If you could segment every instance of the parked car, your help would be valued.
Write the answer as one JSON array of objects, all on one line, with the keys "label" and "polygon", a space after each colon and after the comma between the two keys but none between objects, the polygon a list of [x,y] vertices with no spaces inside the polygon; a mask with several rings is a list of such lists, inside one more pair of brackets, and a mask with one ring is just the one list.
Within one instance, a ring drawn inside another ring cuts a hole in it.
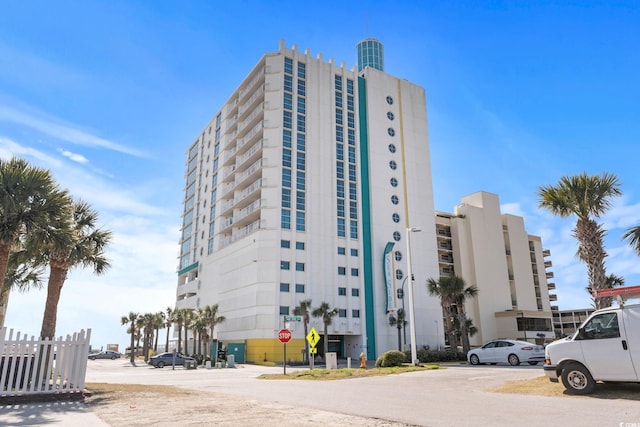
[{"label": "parked car", "polygon": [[640,305],[607,308],[596,311],[586,320],[572,336],[558,340],[546,346],[546,363],[543,369],[546,375],[553,383],[560,379],[568,393],[577,394],[588,394],[594,391],[597,381],[609,382],[640,382]]},{"label": "parked car", "polygon": [[109,359],[113,360],[117,359],[121,357],[121,355],[119,352],[108,350],[104,351],[102,351],[98,353],[93,353],[88,355],[89,360],[104,359]]},{"label": "parked car", "polygon": [[524,362],[534,365],[545,360],[545,355],[543,346],[538,345],[523,341],[503,339],[491,341],[479,348],[471,350],[467,353],[467,361],[473,365],[488,363],[494,364],[499,363],[508,363],[513,366],[517,366]]},{"label": "parked car", "polygon": [[194,358],[183,355],[179,353],[175,353],[175,362],[174,361],[174,352],[165,352],[154,356],[150,358],[148,364],[158,368],[161,368],[165,366],[171,366],[175,363],[175,366],[184,366],[186,362],[195,364],[196,362]]}]

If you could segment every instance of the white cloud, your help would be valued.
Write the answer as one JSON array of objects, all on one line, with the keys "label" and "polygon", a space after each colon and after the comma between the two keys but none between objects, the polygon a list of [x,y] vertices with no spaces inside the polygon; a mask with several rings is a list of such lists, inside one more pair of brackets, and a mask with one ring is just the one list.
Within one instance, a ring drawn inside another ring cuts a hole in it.
[{"label": "white cloud", "polygon": [[64,156],[75,162],[84,164],[90,162],[87,158],[80,154],[74,153],[70,151],[62,149],[58,149],[58,152]]},{"label": "white cloud", "polygon": [[0,121],[5,121],[34,129],[57,139],[79,145],[102,148],[135,156],[142,157],[147,156],[143,152],[108,140],[94,135],[81,129],[76,125],[65,123],[59,119],[40,112],[28,111],[21,110],[5,105],[0,105]]}]

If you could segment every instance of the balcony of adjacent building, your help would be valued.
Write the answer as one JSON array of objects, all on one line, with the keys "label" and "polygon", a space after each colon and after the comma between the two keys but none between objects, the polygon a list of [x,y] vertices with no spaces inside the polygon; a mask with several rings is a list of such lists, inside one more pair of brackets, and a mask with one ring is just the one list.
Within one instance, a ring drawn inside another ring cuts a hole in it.
[{"label": "balcony of adjacent building", "polygon": [[189,297],[196,295],[200,287],[200,279],[197,278],[178,285],[176,292],[177,301]]},{"label": "balcony of adjacent building", "polygon": [[546,278],[549,279],[553,278],[554,277],[554,273],[549,271],[547,272],[546,273]]},{"label": "balcony of adjacent building", "polygon": [[551,255],[551,251],[548,249],[543,249],[542,253],[543,255],[543,257],[549,257]]},{"label": "balcony of adjacent building", "polygon": [[451,241],[438,241],[437,246],[438,250],[441,251],[452,251],[453,249]]},{"label": "balcony of adjacent building", "polygon": [[235,227],[242,227],[256,221],[260,218],[260,209],[263,201],[259,199],[242,209],[236,210],[233,215],[233,223]]},{"label": "balcony of adjacent building", "polygon": [[442,277],[450,277],[455,275],[453,266],[440,266],[439,270],[441,278]]},{"label": "balcony of adjacent building", "polygon": [[220,233],[221,235],[218,241],[219,249],[221,249],[231,244],[236,241],[253,233],[261,229],[264,229],[266,223],[263,219],[259,219],[255,221],[242,227],[233,227],[233,229],[225,231],[224,233]]},{"label": "balcony of adjacent building", "polygon": [[453,264],[454,262],[453,256],[449,253],[450,254],[439,254],[438,260],[440,264]]},{"label": "balcony of adjacent building", "polygon": [[549,294],[549,300],[554,302],[557,301],[557,295],[555,294]]},{"label": "balcony of adjacent building", "polygon": [[544,267],[547,268],[551,268],[552,266],[552,262],[551,260],[548,260],[544,261]]},{"label": "balcony of adjacent building", "polygon": [[193,309],[197,308],[198,303],[198,299],[197,294],[192,294],[190,295],[186,295],[184,298],[176,300],[175,308],[177,309],[188,308]]},{"label": "balcony of adjacent building", "polygon": [[556,288],[556,284],[553,282],[548,282],[547,284],[547,288],[550,290],[555,290]]}]

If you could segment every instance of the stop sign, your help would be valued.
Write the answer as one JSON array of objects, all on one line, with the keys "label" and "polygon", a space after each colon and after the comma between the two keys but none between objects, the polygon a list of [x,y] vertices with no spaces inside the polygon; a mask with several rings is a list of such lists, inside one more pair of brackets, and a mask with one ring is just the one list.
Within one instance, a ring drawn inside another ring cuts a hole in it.
[{"label": "stop sign", "polygon": [[291,331],[287,329],[281,329],[278,334],[278,340],[284,344],[288,343],[291,339]]}]

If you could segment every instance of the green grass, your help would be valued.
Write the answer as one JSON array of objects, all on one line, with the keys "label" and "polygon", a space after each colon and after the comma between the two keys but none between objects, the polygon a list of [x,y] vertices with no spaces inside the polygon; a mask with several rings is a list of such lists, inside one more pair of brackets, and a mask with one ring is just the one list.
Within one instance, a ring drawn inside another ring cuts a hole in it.
[{"label": "green grass", "polygon": [[414,366],[408,365],[396,367],[363,369],[356,368],[349,369],[345,368],[337,369],[308,369],[291,372],[286,375],[282,374],[264,374],[258,377],[262,379],[319,380],[334,380],[345,379],[398,374],[415,371],[419,371],[441,369],[441,366],[434,364],[428,364],[421,366]]}]

